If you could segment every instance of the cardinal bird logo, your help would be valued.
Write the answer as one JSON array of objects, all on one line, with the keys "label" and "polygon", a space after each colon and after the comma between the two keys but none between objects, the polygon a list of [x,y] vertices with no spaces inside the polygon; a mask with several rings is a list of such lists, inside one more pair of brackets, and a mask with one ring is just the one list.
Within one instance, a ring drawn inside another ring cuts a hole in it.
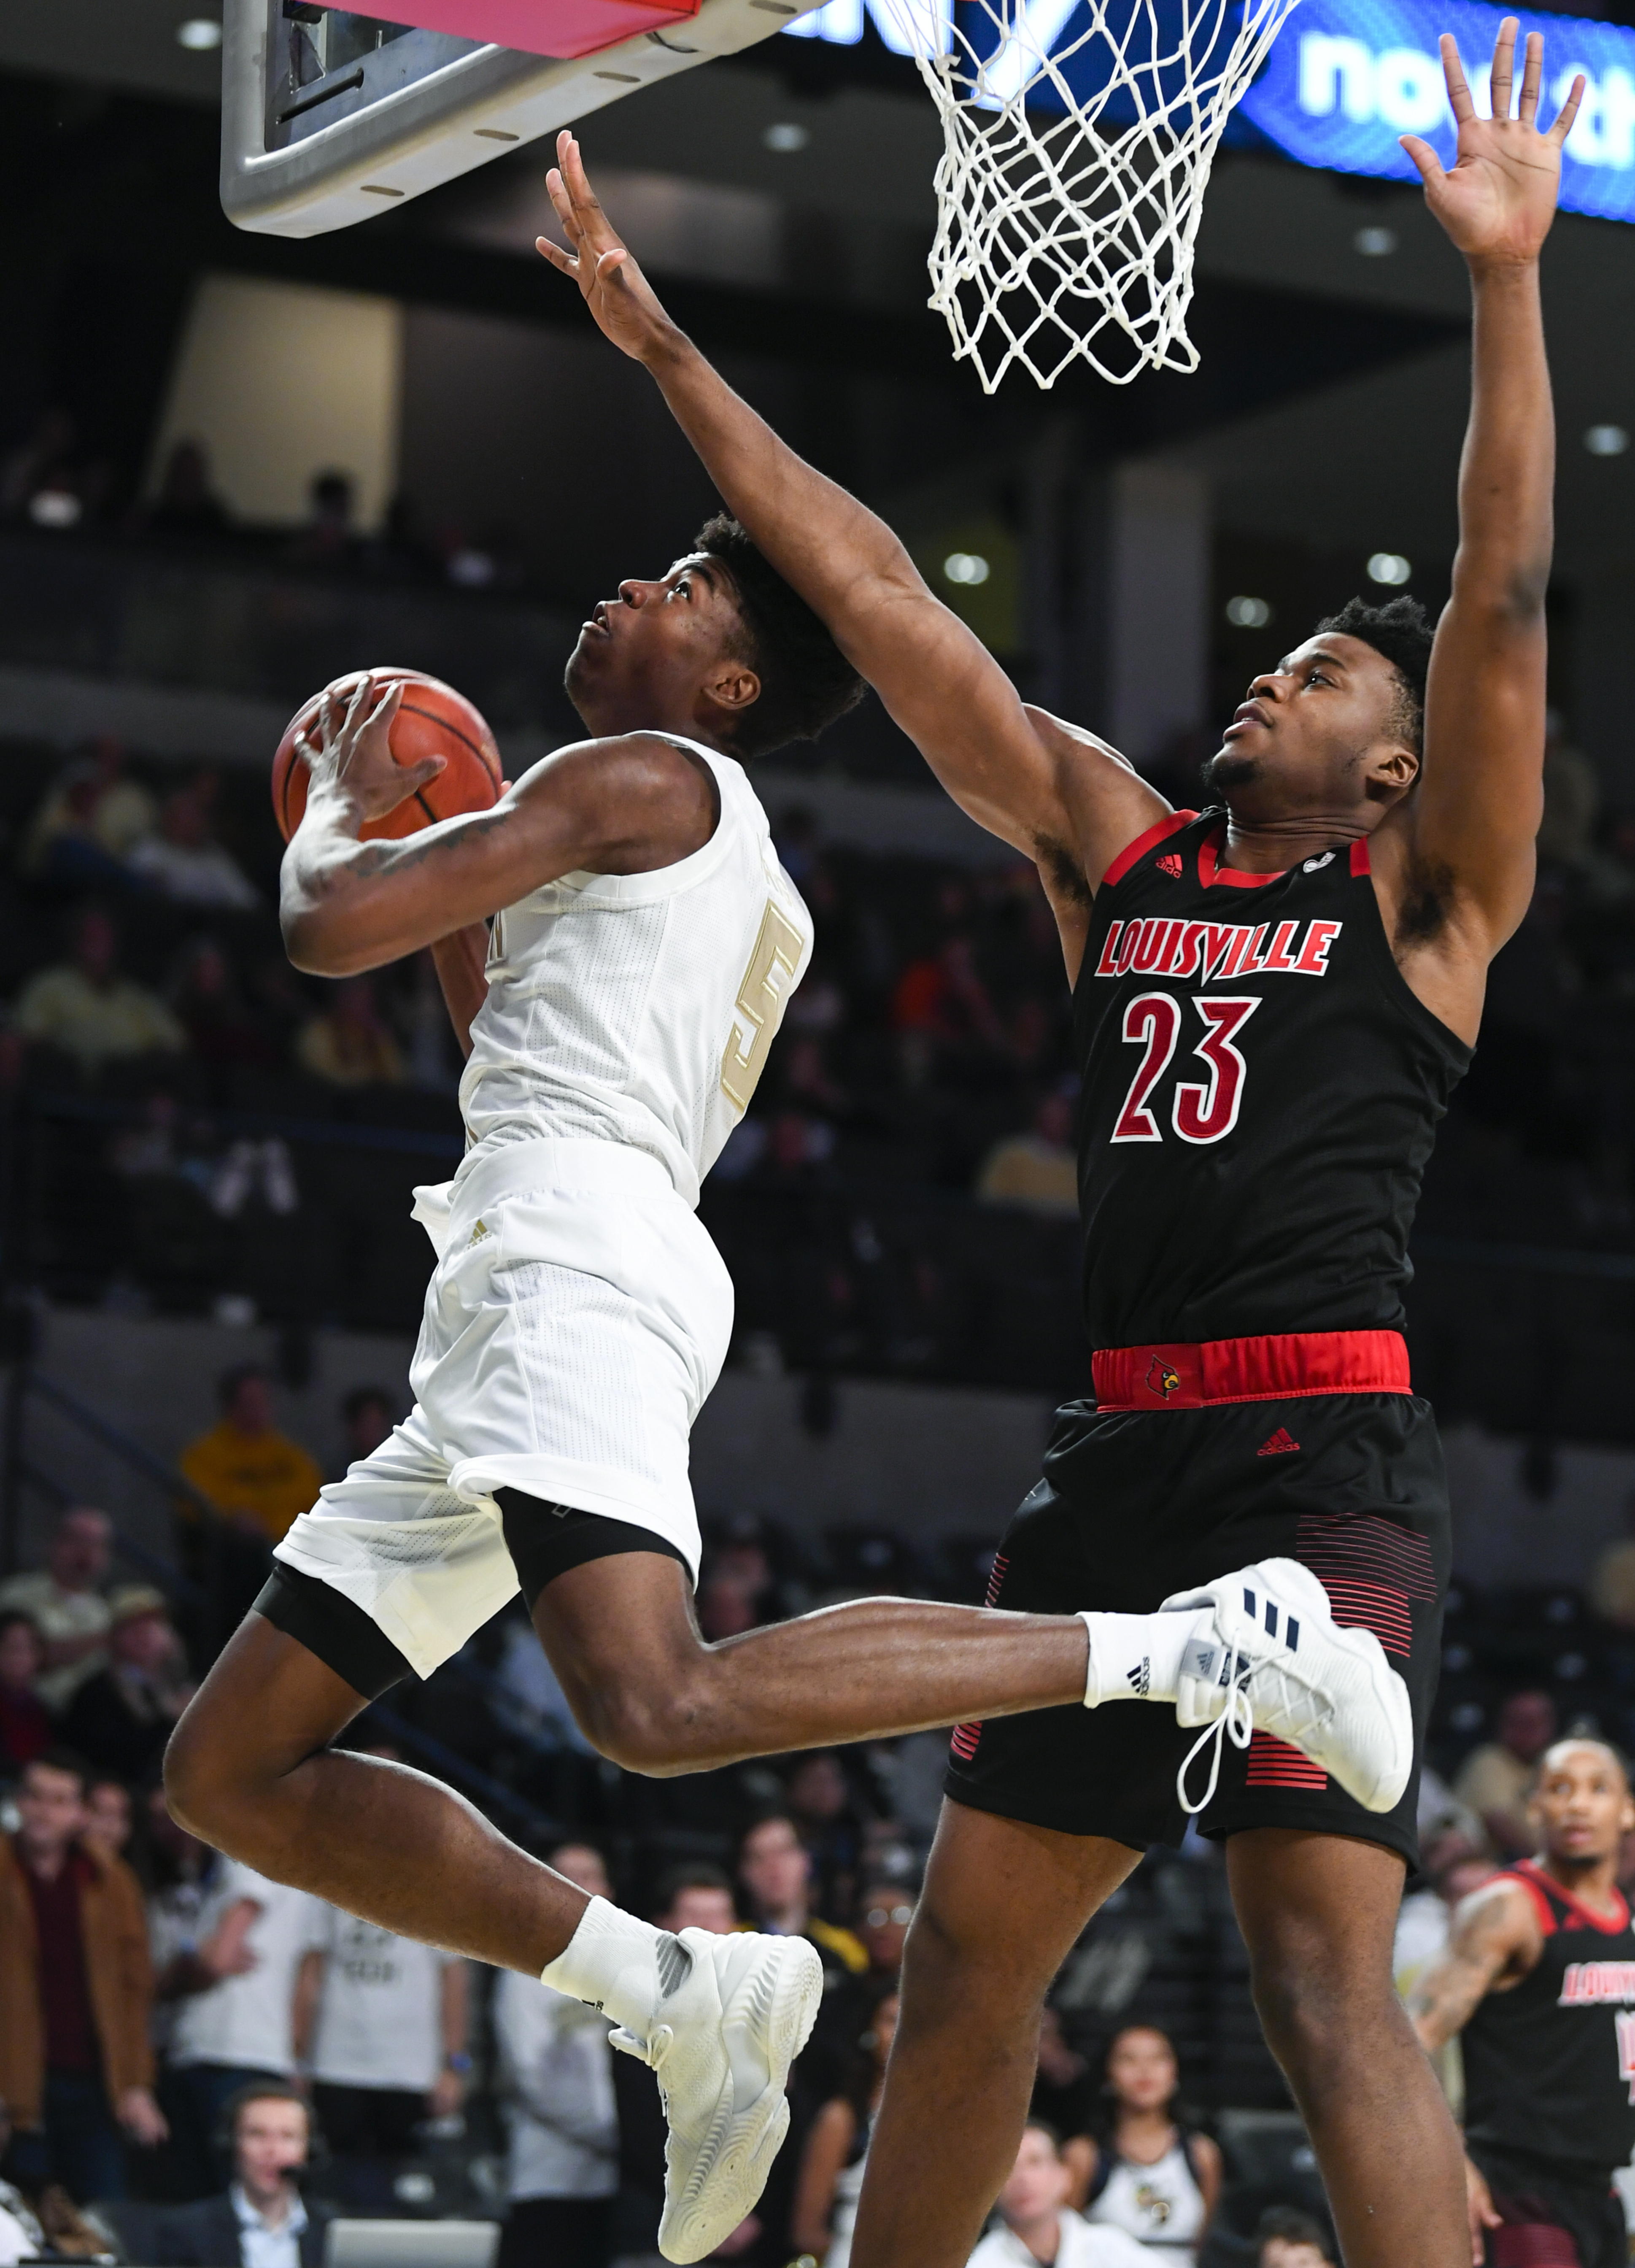
[{"label": "cardinal bird logo", "polygon": [[1182,861],[1179,853],[1170,852],[1160,856],[1155,862],[1158,868],[1172,879],[1179,879],[1182,873]]},{"label": "cardinal bird logo", "polygon": [[1149,1390],[1160,1396],[1166,1398],[1179,1388],[1181,1381],[1178,1372],[1160,1358],[1154,1356],[1149,1366],[1145,1381]]}]

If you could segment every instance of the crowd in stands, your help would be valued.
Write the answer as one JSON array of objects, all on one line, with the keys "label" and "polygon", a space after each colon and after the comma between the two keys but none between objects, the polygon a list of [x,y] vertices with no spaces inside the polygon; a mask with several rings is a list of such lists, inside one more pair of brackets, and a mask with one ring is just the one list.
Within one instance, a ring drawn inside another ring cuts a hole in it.
[{"label": "crowd in stands", "polygon": [[[225,1297],[274,1319],[410,1329],[427,1263],[405,1195],[412,1181],[444,1177],[459,1152],[458,1057],[428,955],[335,985],[298,976],[284,959],[275,918],[278,843],[258,774],[144,764],[107,739],[63,761],[18,747],[0,768],[0,1094],[18,1132],[9,1148],[21,1274],[60,1298],[195,1312]],[[780,849],[816,915],[819,945],[754,1103],[708,1182],[703,1211],[738,1283],[738,1359],[821,1374],[859,1371],[1078,1391],[1085,1367],[1075,1316],[1073,1068],[1070,1001],[1052,920],[1029,867],[963,868],[828,845],[799,807],[779,822]],[[1635,828],[1579,796],[1555,832],[1531,912],[1495,968],[1482,1050],[1443,1131],[1420,1219],[1429,1235],[1614,1248],[1635,1240],[1628,1173],[1635,1102]]]},{"label": "crowd in stands", "polygon": [[292,569],[391,584],[416,583],[503,594],[522,590],[526,578],[516,533],[502,524],[476,532],[454,520],[425,526],[407,497],[394,501],[379,530],[367,534],[358,528],[355,481],[343,470],[320,471],[309,482],[306,516],[298,527],[283,533],[237,520],[217,487],[207,448],[195,438],[173,443],[150,495],[131,495],[129,481],[86,443],[69,410],[48,407],[0,465],[0,525],[26,526],[54,534],[131,539],[171,550],[217,552],[232,547],[270,556]]},{"label": "crowd in stands", "polygon": [[[266,1375],[240,1367],[221,1380],[222,1422],[188,1448],[173,1588],[118,1580],[119,1536],[102,1512],[72,1506],[58,1516],[38,1563],[0,1585],[0,2095],[11,2132],[0,2187],[0,2262],[8,2225],[135,2260],[314,2268],[328,2214],[470,2214],[503,2222],[500,2268],[653,2268],[664,2133],[651,2073],[608,2050],[605,2024],[530,1977],[496,1974],[394,1937],[208,1851],[170,1818],[158,1774],[165,1738],[217,1644],[185,1569],[231,1539],[247,1587],[320,1472],[279,1426]],[[431,1682],[395,1688],[346,1735],[366,1752],[472,1780],[497,1820],[589,1891],[613,1895],[669,1928],[763,1928],[808,1938],[824,1964],[825,2003],[793,2081],[794,2134],[760,2208],[716,2257],[774,2268],[801,2257],[843,2268],[896,2008],[897,1977],[939,1801],[942,1735],[809,1754],[661,1782],[620,1773],[589,1754],[519,1608],[513,1605]],[[1063,1969],[1042,2029],[1033,2118],[976,2261],[1131,2268],[1142,2258],[1307,2268],[1333,2257],[1322,2196],[1279,2075],[1260,2040],[1219,1850],[1192,1835],[1179,1853],[1156,1852],[1101,1911]],[[1424,1867],[1403,1901],[1396,1962],[1403,1992],[1445,1945],[1453,1906],[1532,1842],[1524,1804],[1534,1764],[1570,1722],[1621,1734],[1635,1653],[1629,1630],[1564,1594],[1481,1599],[1458,1590],[1449,1615],[1449,1655],[1536,1665],[1542,1677],[1476,1707],[1457,1675],[1440,1712],[1420,1808]],[[706,1632],[718,1636],[864,1589],[931,1587],[936,1564],[888,1535],[836,1530],[806,1549],[766,1521],[711,1521],[699,1601]],[[348,1447],[366,1451],[393,1420],[390,1394],[365,1388],[347,1401]],[[983,1572],[977,1553],[964,1573],[941,1562],[944,1593],[971,1596]],[[1587,1679],[1564,1648],[1563,1601],[1578,1615],[1570,1644],[1599,1651]],[[1604,1594],[1628,1547],[1613,1545],[1594,1587]]]}]

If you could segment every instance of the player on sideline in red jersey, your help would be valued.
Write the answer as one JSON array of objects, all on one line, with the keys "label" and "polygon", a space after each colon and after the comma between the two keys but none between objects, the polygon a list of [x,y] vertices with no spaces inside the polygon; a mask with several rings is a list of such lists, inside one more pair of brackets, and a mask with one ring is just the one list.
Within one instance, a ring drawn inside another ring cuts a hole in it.
[{"label": "player on sideline in red jersey", "polygon": [[[930,593],[889,528],[789,452],[674,328],[596,203],[570,136],[550,185],[571,249],[539,248],[579,285],[604,332],[651,372],[725,499],[973,816],[1035,861],[1062,932],[1084,1075],[1080,1178],[1096,1403],[1063,1410],[1036,1489],[1003,1544],[996,1597],[1004,1608],[1140,1609],[1269,1555],[1304,1561],[1344,1621],[1373,1628],[1406,1681],[1420,1738],[1433,1688],[1449,1544],[1445,1479],[1430,1410],[1411,1394],[1401,1323],[1409,1228],[1434,1126],[1477,1040],[1488,966],[1529,902],[1540,808],[1555,435],[1537,276],[1581,78],[1548,133],[1537,130],[1543,42],[1529,35],[1517,99],[1513,18],[1493,53],[1493,118],[1478,117],[1450,38],[1442,44],[1459,157],[1446,173],[1425,142],[1406,139],[1432,211],[1469,265],[1475,364],[1452,598],[1434,635],[1413,602],[1350,607],[1255,681],[1204,772],[1209,809],[1178,813],[1093,734],[1023,704],[1001,668]],[[1152,1841],[1177,1837],[1179,1727],[1162,1712],[1054,1711],[961,1727],[925,1892],[907,1950],[902,2013],[853,2242],[854,2268],[956,2268],[1012,2162],[1032,2080],[1041,1996],[1088,1918]],[[1393,1928],[1413,1837],[1414,1786],[1388,1816],[1371,1815],[1294,1750],[1259,1733],[1226,1755],[1201,1824],[1222,1838],[1263,2021],[1311,2132],[1350,2268],[1462,2268],[1469,2253],[1458,2136],[1390,1982]]]},{"label": "player on sideline in red jersey", "polygon": [[1410,2014],[1428,2051],[1461,2036],[1465,2090],[1468,2198],[1474,2261],[1576,2262],[1579,2268],[1627,2268],[1628,2243],[1623,2205],[1612,2182],[1635,2146],[1635,1926],[1617,1880],[1623,1838],[1635,1828],[1635,1809],[1623,1759],[1602,1741],[1569,1738],[1542,1757],[1528,1806],[1539,1855],[1506,1870],[1460,1904],[1445,1954],[1425,1972],[1410,1998]]}]

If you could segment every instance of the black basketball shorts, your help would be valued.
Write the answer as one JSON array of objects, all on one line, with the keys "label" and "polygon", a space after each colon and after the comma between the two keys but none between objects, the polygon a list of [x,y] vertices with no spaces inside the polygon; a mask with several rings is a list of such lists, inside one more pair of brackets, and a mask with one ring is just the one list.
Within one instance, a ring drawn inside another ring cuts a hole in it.
[{"label": "black basketball shorts", "polygon": [[[1154,1611],[1165,1599],[1260,1559],[1298,1558],[1324,1583],[1337,1624],[1371,1628],[1410,1690],[1415,1729],[1415,1764],[1403,1798],[1391,1814],[1370,1814],[1293,1748],[1256,1730],[1246,1751],[1225,1742],[1218,1788],[1197,1825],[1217,1839],[1248,1828],[1273,1826],[1328,1832],[1381,1844],[1417,1865],[1416,1812],[1423,1746],[1439,1669],[1443,1598],[1450,1571],[1450,1521],[1442,1455],[1429,1404],[1404,1393],[1346,1393],[1160,1410],[1107,1411],[1076,1403],[1059,1411],[1039,1484],[1012,1520],[996,1559],[988,1604],[1029,1612]],[[1178,1767],[1198,1736],[1161,1703],[1118,1700],[1090,1711],[1075,1705],[959,1727],[954,1733],[946,1791],[953,1801],[1061,1832],[1110,1837],[1137,1849],[1181,1842],[1187,1822],[1175,1789]],[[1207,1758],[1197,1758],[1188,1790],[1195,1801],[1207,1784]]]}]

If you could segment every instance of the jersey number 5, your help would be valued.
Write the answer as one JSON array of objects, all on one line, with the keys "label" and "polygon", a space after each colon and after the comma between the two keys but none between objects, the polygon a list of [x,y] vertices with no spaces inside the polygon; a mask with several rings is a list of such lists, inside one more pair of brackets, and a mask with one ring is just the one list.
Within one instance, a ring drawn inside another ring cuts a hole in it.
[{"label": "jersey number 5", "polygon": [[740,1111],[747,1110],[796,982],[802,949],[801,937],[774,902],[769,901],[755,947],[737,995],[734,1021],[723,1057],[721,1078],[722,1089]]},{"label": "jersey number 5", "polygon": [[[1187,1143],[1202,1145],[1220,1140],[1237,1123],[1247,1065],[1233,1040],[1259,1005],[1259,997],[1194,996],[1192,1004],[1208,1028],[1191,1051],[1209,1067],[1207,1082],[1176,1082],[1170,1116],[1175,1135]],[[1145,1051],[1110,1138],[1112,1144],[1161,1141],[1163,1133],[1147,1103],[1175,1054],[1182,1023],[1181,1004],[1167,992],[1139,994],[1126,1005],[1121,1033],[1125,1042],[1144,1045]]]}]

